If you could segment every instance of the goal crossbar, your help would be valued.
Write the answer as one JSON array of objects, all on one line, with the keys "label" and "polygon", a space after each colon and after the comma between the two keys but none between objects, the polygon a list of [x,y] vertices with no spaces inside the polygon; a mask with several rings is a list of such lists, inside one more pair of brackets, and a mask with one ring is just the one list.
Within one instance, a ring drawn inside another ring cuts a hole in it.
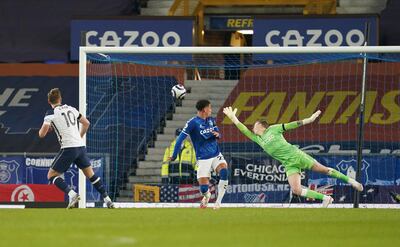
[{"label": "goal crossbar", "polygon": [[285,54],[293,54],[316,53],[400,53],[400,46],[349,46],[347,47],[80,47],[80,53],[101,53],[116,54],[121,53],[144,54],[216,54],[220,53],[233,54],[237,53],[250,54],[278,54],[276,53]]}]

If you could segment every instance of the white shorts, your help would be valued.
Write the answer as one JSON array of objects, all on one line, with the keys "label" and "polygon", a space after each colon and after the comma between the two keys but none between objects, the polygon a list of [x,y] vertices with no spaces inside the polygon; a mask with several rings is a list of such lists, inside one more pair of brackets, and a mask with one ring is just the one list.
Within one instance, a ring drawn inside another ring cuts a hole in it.
[{"label": "white shorts", "polygon": [[204,177],[206,177],[210,178],[211,176],[211,172],[216,170],[217,167],[222,163],[226,163],[226,162],[222,154],[221,153],[217,156],[209,159],[201,160],[197,160],[198,169],[197,174],[197,179]]}]

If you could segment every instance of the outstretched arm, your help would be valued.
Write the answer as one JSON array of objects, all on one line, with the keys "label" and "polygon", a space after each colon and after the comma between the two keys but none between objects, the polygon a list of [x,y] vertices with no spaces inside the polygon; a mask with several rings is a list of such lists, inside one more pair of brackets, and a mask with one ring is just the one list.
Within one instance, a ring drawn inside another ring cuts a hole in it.
[{"label": "outstretched arm", "polygon": [[294,129],[303,125],[309,124],[315,121],[317,117],[322,113],[320,112],[322,111],[318,110],[308,118],[306,118],[302,120],[295,121],[288,123],[282,124],[283,131]]},{"label": "outstretched arm", "polygon": [[232,110],[232,107],[228,106],[230,107],[225,107],[223,110],[223,112],[235,125],[243,134],[253,141],[257,143],[258,143],[258,136],[252,132],[243,124],[237,119],[236,115],[237,109]]},{"label": "outstretched arm", "polygon": [[181,132],[178,137],[175,144],[173,152],[171,159],[171,161],[174,161],[177,157],[181,149],[181,146],[184,140],[185,140],[187,136],[188,135],[183,132]]}]

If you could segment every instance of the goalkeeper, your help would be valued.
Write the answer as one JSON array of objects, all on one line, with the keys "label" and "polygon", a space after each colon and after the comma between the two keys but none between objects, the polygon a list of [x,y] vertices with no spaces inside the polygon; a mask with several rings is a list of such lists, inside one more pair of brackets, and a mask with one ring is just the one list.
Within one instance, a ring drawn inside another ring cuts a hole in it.
[{"label": "goalkeeper", "polygon": [[321,111],[315,112],[311,117],[301,120],[287,123],[268,126],[265,121],[256,121],[253,127],[253,133],[237,119],[236,115],[237,109],[232,110],[231,106],[223,109],[224,114],[231,120],[242,133],[262,147],[265,152],[275,159],[279,161],[284,165],[289,184],[294,194],[304,197],[322,200],[323,207],[326,207],[333,202],[333,198],[331,197],[306,188],[302,188],[300,173],[302,169],[308,169],[334,177],[352,185],[353,188],[359,191],[363,191],[363,187],[360,183],[336,170],[325,166],[321,164],[310,156],[299,149],[295,146],[288,143],[283,136],[283,132],[314,122],[316,118],[320,115]]}]

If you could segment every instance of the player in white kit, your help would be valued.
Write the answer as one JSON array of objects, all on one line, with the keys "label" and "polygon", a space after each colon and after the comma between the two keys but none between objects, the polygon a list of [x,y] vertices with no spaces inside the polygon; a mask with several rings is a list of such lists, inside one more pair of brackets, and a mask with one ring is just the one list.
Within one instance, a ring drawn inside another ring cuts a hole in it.
[{"label": "player in white kit", "polygon": [[[60,143],[61,148],[54,160],[48,172],[47,177],[50,183],[54,184],[61,190],[68,194],[69,198],[69,203],[67,208],[71,208],[75,206],[80,199],[79,195],[67,185],[61,175],[70,168],[71,164],[74,163],[82,170],[85,175],[90,181],[94,187],[102,196],[108,208],[114,208],[114,204],[108,195],[100,178],[96,175],[94,173],[87,154],[85,144],[82,138],[86,133],[89,127],[90,123],[87,118],[82,115],[73,107],[65,104],[61,104],[62,100],[61,95],[61,91],[57,88],[53,88],[48,94],[48,102],[53,109],[45,116],[44,121],[39,132],[39,137],[44,138],[50,131],[54,130]],[[81,123],[81,127],[80,129],[79,123]]]}]

